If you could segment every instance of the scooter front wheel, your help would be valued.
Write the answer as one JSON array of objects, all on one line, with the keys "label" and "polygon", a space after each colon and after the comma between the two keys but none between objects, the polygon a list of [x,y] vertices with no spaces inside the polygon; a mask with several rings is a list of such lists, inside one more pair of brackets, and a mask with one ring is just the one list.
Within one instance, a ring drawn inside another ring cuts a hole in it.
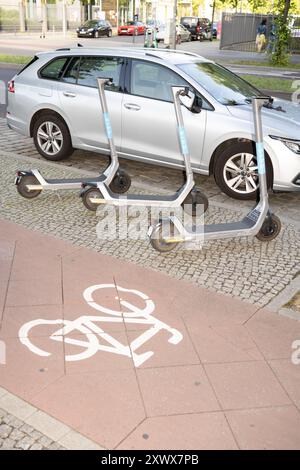
[{"label": "scooter front wheel", "polygon": [[[172,251],[178,244],[178,242],[166,242],[164,236],[163,223],[158,221],[152,229],[150,236],[150,243],[153,248],[158,251],[162,253],[164,253]],[[173,223],[171,229],[174,234],[174,227]]]},{"label": "scooter front wheel", "polygon": [[39,190],[29,190],[28,187],[30,185],[38,185],[40,184],[36,177],[32,175],[27,175],[29,176],[21,176],[19,181],[17,184],[17,190],[19,194],[23,197],[28,199],[32,199],[36,197],[40,194],[42,190],[38,189]]},{"label": "scooter front wheel", "polygon": [[124,170],[119,170],[116,174],[113,180],[110,185],[110,188],[113,193],[121,194],[125,193],[130,189],[131,183],[131,179],[128,173]]},{"label": "scooter front wheel", "polygon": [[258,240],[263,241],[270,241],[276,238],[279,234],[281,230],[281,222],[279,218],[275,215],[272,214],[272,215],[266,218],[260,230],[257,234],[256,236]]},{"label": "scooter front wheel", "polygon": [[93,201],[93,199],[101,199],[103,198],[102,194],[98,188],[91,187],[83,192],[82,197],[82,201],[84,205],[88,210],[96,212],[99,205],[99,204]]},{"label": "scooter front wheel", "polygon": [[[201,215],[207,211],[209,204],[208,199],[205,194],[200,191],[197,189],[193,190],[195,191],[191,191],[182,204],[182,207],[186,213],[193,217],[196,217],[196,215]],[[202,210],[199,210],[200,206]]]}]

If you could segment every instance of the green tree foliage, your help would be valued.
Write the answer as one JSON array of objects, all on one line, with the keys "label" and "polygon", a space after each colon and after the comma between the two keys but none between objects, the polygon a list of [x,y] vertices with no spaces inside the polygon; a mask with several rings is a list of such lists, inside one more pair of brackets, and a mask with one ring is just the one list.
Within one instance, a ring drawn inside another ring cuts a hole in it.
[{"label": "green tree foliage", "polygon": [[282,66],[288,65],[289,61],[289,53],[288,53],[291,37],[291,32],[289,26],[289,16],[291,8],[291,0],[276,0],[274,7],[274,12],[276,16],[274,22],[274,36],[273,43],[269,49],[270,51],[270,60],[272,64]]}]

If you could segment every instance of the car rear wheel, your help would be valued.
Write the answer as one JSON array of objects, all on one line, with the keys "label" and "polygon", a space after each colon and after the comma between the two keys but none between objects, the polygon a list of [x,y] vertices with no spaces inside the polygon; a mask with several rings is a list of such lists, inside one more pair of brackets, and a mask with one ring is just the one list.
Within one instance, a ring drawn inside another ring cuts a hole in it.
[{"label": "car rear wheel", "polygon": [[34,143],[37,150],[46,160],[57,161],[67,158],[73,153],[73,149],[70,134],[67,126],[62,119],[55,115],[49,114],[45,114],[37,119],[34,125],[33,134]]},{"label": "car rear wheel", "polygon": [[[225,149],[221,154],[217,156],[214,169],[214,174],[216,183],[224,193],[233,198],[243,200],[257,199],[259,181],[256,155],[254,143],[238,142]],[[267,184],[269,189],[272,185],[273,177],[272,166],[269,157],[265,153],[266,162]]]}]

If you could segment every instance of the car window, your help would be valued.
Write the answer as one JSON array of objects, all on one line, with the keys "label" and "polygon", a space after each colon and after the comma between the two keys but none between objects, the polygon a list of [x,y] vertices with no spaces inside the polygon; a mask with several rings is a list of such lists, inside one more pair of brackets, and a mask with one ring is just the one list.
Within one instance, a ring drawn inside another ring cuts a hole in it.
[{"label": "car window", "polygon": [[119,91],[120,87],[120,77],[121,69],[123,61],[121,58],[105,57],[89,56],[91,57],[82,57],[80,67],[78,78],[78,85],[93,87],[97,87],[97,78],[113,78],[113,84],[105,88],[112,91]]},{"label": "car window", "polygon": [[190,62],[192,63],[177,64],[178,67],[197,82],[219,102],[224,105],[232,105],[245,104],[250,97],[262,95],[260,91],[227,69],[217,64],[207,62]]},{"label": "car window", "polygon": [[97,20],[90,20],[86,21],[83,25],[85,27],[91,27],[89,28],[96,26],[97,22]]},{"label": "car window", "polygon": [[80,61],[80,57],[73,57],[68,64],[66,68],[62,78],[61,81],[68,83],[72,83],[76,84],[78,75]]},{"label": "car window", "polygon": [[44,67],[42,69],[39,73],[41,78],[47,79],[58,80],[61,78],[64,68],[65,65],[68,59],[69,58],[65,57],[63,58],[58,58],[54,60],[53,60]]},{"label": "car window", "polygon": [[173,98],[171,86],[176,86],[187,85],[187,82],[173,71],[157,64],[145,62],[144,61],[132,60],[131,81],[131,94],[137,95],[149,98],[172,102]]}]

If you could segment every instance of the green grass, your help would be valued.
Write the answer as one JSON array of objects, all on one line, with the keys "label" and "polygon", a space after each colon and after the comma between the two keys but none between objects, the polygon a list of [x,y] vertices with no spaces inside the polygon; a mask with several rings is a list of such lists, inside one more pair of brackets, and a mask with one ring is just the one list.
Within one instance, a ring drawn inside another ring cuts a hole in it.
[{"label": "green grass", "polygon": [[29,62],[32,58],[31,56],[26,56],[10,55],[6,55],[0,54],[0,62],[8,63],[21,64],[25,64]]},{"label": "green grass", "polygon": [[300,69],[300,63],[294,64],[290,64],[287,66],[275,66],[271,64],[268,62],[263,61],[245,60],[233,60],[235,61],[230,61],[231,64],[242,65],[256,66],[271,67],[275,68],[294,69]]},{"label": "green grass", "polygon": [[241,77],[259,89],[279,91],[292,93],[292,85],[293,81],[292,80],[276,78],[268,77],[263,77],[252,75],[241,75]]}]

